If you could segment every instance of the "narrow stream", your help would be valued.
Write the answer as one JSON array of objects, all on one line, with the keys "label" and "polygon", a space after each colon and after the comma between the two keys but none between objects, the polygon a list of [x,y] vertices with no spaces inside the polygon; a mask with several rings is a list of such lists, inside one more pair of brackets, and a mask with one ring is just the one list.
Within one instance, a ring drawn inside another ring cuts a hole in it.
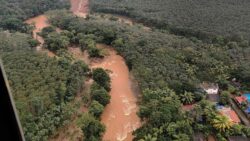
[{"label": "narrow stream", "polygon": [[[110,91],[111,99],[110,103],[105,108],[103,114],[101,118],[102,123],[106,125],[106,131],[103,137],[103,141],[132,141],[133,137],[131,133],[141,125],[140,120],[136,113],[138,109],[136,96],[132,90],[128,67],[126,66],[125,61],[121,56],[117,55],[117,53],[114,49],[109,46],[102,44],[98,44],[97,47],[100,48],[105,49],[108,55],[104,57],[101,61],[90,61],[89,65],[92,68],[100,67],[106,69],[110,71],[111,83],[111,93]],[[43,38],[37,35],[43,28],[49,26],[46,15],[41,15],[30,19],[25,22],[30,24],[35,23],[35,28],[33,32],[33,37],[38,40],[42,44],[38,48],[39,51],[44,49],[41,48],[44,42]],[[72,12],[78,16],[85,17],[88,13],[88,0],[71,0],[71,8]],[[68,50],[77,54],[77,58],[84,61],[89,62],[89,59],[86,60],[86,54],[80,52],[80,50],[72,50],[72,47]],[[55,55],[47,50],[49,56],[53,56]]]}]

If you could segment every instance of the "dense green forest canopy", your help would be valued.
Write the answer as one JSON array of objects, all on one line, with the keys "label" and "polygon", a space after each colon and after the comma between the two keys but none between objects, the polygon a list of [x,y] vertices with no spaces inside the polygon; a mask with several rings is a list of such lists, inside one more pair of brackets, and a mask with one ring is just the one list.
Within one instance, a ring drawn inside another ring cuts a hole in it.
[{"label": "dense green forest canopy", "polygon": [[[107,44],[112,44],[125,59],[128,65],[138,80],[142,88],[161,88],[167,85],[179,93],[186,91],[193,91],[199,83],[204,81],[221,82],[231,77],[233,73],[236,76],[240,65],[243,70],[244,63],[247,66],[249,58],[246,54],[250,53],[249,47],[242,47],[235,42],[230,42],[226,45],[214,44],[208,44],[196,39],[189,39],[161,32],[156,30],[152,31],[145,30],[139,26],[129,26],[121,24],[116,21],[111,21],[107,18],[101,18],[101,16],[91,16],[86,20],[78,18],[60,11],[55,14],[52,14],[51,19],[52,24],[68,30],[74,31],[76,33],[93,34],[98,38],[94,39],[98,42],[103,42]],[[68,21],[74,21],[72,22],[66,22]]]},{"label": "dense green forest canopy", "polygon": [[18,30],[25,31],[25,25],[21,22],[25,19],[38,15],[47,11],[50,10],[54,9],[69,8],[70,4],[69,5],[69,0],[0,0],[0,28]]},{"label": "dense green forest canopy", "polygon": [[207,40],[213,35],[217,34],[230,37],[235,35],[240,36],[244,36],[248,41],[250,38],[250,13],[249,5],[250,7],[250,1],[246,0],[179,0],[90,0],[91,10],[93,11],[109,13],[125,15],[131,17],[148,25],[156,26],[162,28],[168,29],[172,32],[183,35],[194,35],[200,38]]},{"label": "dense green forest canopy", "polygon": [[[135,140],[155,140],[159,141],[168,140],[176,140],[187,141],[192,140],[193,133],[200,132],[206,135],[215,134],[218,140],[223,140],[229,136],[237,135],[250,137],[250,129],[242,125],[232,125],[224,117],[219,115],[214,106],[204,99],[205,95],[198,87],[202,81],[216,82],[226,90],[229,86],[229,80],[235,78],[240,81],[245,88],[250,88],[250,49],[249,45],[250,31],[249,0],[211,0],[207,1],[203,0],[107,0],[90,0],[91,11],[119,14],[128,16],[147,25],[156,27],[151,30],[145,29],[139,24],[131,26],[121,23],[114,17],[100,14],[90,15],[85,19],[74,16],[71,12],[64,10],[53,11],[48,13],[50,21],[54,27],[45,28],[40,34],[45,40],[44,47],[54,52],[58,57],[49,57],[45,54],[36,52],[31,48],[38,44],[30,35],[17,32],[0,31],[0,55],[3,61],[24,130],[27,141],[33,141],[48,140],[49,136],[55,132],[57,128],[65,124],[75,110],[69,102],[83,89],[85,77],[92,75],[94,82],[90,89],[89,98],[89,112],[80,116],[79,123],[84,135],[84,140],[101,140],[102,135],[105,131],[105,127],[99,120],[104,108],[110,101],[110,77],[105,70],[99,68],[90,73],[88,66],[81,61],[77,61],[67,50],[68,45],[79,45],[82,50],[88,50],[90,57],[103,57],[102,52],[96,48],[96,43],[104,43],[112,46],[124,57],[129,68],[137,80],[142,91],[138,114],[144,122],[143,126],[134,132]],[[48,10],[55,9],[69,8],[69,0],[0,0],[0,28],[24,32],[30,31],[29,27],[22,22],[26,19],[38,15]],[[196,101],[196,105],[192,111],[186,112],[181,109],[183,104],[191,104]],[[223,92],[220,104],[228,104],[229,93]],[[56,32],[55,27],[63,29],[60,33]],[[222,124],[228,124],[225,128],[217,128]]]},{"label": "dense green forest canopy", "polygon": [[[178,140],[187,141],[192,140],[192,135],[196,132],[202,132],[204,135],[215,134],[219,140],[224,140],[227,136],[236,135],[249,136],[249,128],[241,125],[230,126],[230,130],[226,130],[226,132],[221,132],[221,129],[215,128],[214,123],[219,120],[223,120],[223,116],[219,116],[215,108],[207,100],[202,100],[205,95],[198,87],[201,82],[205,81],[216,82],[226,87],[228,86],[228,80],[234,77],[241,80],[246,86],[249,86],[248,80],[249,76],[248,72],[249,66],[249,46],[243,46],[239,43],[233,41],[229,41],[225,44],[218,43],[214,44],[205,43],[200,40],[193,38],[187,38],[163,32],[159,30],[146,30],[140,25],[129,26],[116,21],[113,17],[102,15],[91,15],[86,19],[77,18],[67,11],[55,11],[48,14],[52,24],[73,33],[78,38],[74,38],[75,44],[80,44],[82,34],[89,36],[92,41],[112,45],[125,59],[128,66],[135,76],[143,93],[138,114],[142,120],[147,121],[143,126],[134,132],[136,140],[144,141],[145,140]],[[194,101],[198,102],[196,108],[190,112],[185,112],[180,109],[181,105],[193,103]]]},{"label": "dense green forest canopy", "polygon": [[52,134],[56,129],[64,124],[68,119],[69,121],[71,115],[74,110],[67,102],[75,96],[82,88],[85,77],[89,70],[86,64],[80,61],[73,61],[63,57],[53,58],[48,57],[46,54],[37,53],[31,48],[30,43],[31,37],[21,33],[0,32],[0,55],[4,65],[15,101],[22,125],[23,124],[26,140],[30,141],[47,140],[48,136]]}]

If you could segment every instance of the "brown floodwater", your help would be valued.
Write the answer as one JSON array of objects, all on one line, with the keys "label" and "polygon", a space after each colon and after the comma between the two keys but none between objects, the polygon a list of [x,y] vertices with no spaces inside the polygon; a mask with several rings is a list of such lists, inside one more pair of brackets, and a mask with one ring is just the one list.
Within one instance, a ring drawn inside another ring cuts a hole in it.
[{"label": "brown floodwater", "polygon": [[84,61],[89,64],[92,69],[100,67],[108,71],[111,78],[111,92],[110,90],[111,99],[110,103],[105,108],[101,118],[102,123],[106,125],[106,131],[103,137],[103,141],[132,141],[133,137],[131,133],[141,125],[140,120],[136,113],[138,109],[137,102],[136,94],[132,87],[134,86],[130,79],[128,67],[126,66],[125,61],[112,47],[104,44],[97,44],[97,47],[105,51],[107,55],[102,59],[95,59],[89,60],[86,52],[82,53],[80,49],[74,47],[70,47],[69,50],[76,58]]},{"label": "brown floodwater", "polygon": [[70,0],[71,4],[71,11],[76,15],[80,17],[86,17],[88,13],[89,9],[88,6],[89,8],[89,1],[87,0]]},{"label": "brown floodwater", "polygon": [[44,39],[40,36],[37,34],[42,31],[43,28],[50,26],[50,23],[49,25],[48,20],[46,16],[44,15],[40,15],[29,19],[24,22],[28,24],[33,24],[34,26],[33,34],[33,38],[39,41],[40,43],[40,45],[36,47],[37,50],[43,52],[45,52],[49,55],[47,56],[53,57],[56,55],[52,52],[42,48],[44,43]]},{"label": "brown floodwater", "polygon": [[[111,92],[110,90],[111,99],[110,103],[105,108],[103,113],[101,117],[101,121],[106,127],[106,132],[104,133],[103,140],[106,141],[132,141],[133,137],[132,132],[138,128],[141,124],[140,120],[136,113],[138,109],[136,95],[132,88],[133,87],[129,76],[129,71],[124,59],[111,47],[103,44],[97,44],[97,47],[103,49],[107,54],[103,59],[93,60],[89,60],[85,51],[83,54],[79,48],[71,47],[68,48],[71,53],[78,59],[82,60],[89,64],[91,68],[95,68],[100,67],[109,71],[109,74],[111,78]],[[35,28],[33,32],[33,37],[38,40],[41,44],[39,47],[41,48],[44,42],[43,38],[36,34],[49,25],[46,15],[41,15],[30,19],[26,21],[26,23],[35,25]],[[72,6],[71,8],[72,12],[78,16],[85,17],[88,13],[88,0],[70,0]],[[47,51],[49,56],[55,56],[52,52]]]},{"label": "brown floodwater", "polygon": [[[135,95],[132,90],[132,84],[129,78],[129,72],[128,68],[125,63],[125,60],[121,56],[117,55],[117,53],[114,49],[109,46],[102,44],[97,44],[97,48],[105,49],[108,55],[101,60],[93,61],[90,64],[91,68],[95,68],[100,67],[106,69],[110,72],[111,82],[111,93],[110,91],[111,99],[110,103],[106,106],[102,115],[101,118],[102,123],[104,123],[106,127],[106,131],[103,137],[103,141],[132,141],[133,138],[132,133],[135,130],[141,125],[140,120],[136,113],[138,109],[137,104],[136,105],[137,100]],[[88,0],[71,0],[71,5],[72,5],[71,9],[76,15],[85,17],[88,13]],[[77,58],[86,58],[86,55],[82,54],[83,57],[79,57],[82,55],[77,49],[70,48],[71,52],[77,56]],[[119,16],[119,20],[131,25],[133,24],[132,20],[125,17]]]},{"label": "brown floodwater", "polygon": [[125,63],[125,60],[119,55],[117,53],[114,49],[109,46],[102,44],[97,44],[97,47],[105,50],[108,54],[104,59],[96,61],[91,63],[92,68],[100,67],[106,69],[110,72],[111,82],[111,93],[110,91],[111,99],[110,103],[106,106],[103,113],[101,117],[102,122],[106,125],[106,131],[103,137],[103,141],[132,141],[133,138],[132,133],[135,130],[141,125],[140,120],[136,113],[138,109],[137,104],[137,99],[135,95],[132,90],[132,84],[129,78],[129,72],[128,68]]},{"label": "brown floodwater", "polygon": [[33,31],[33,38],[38,40],[41,44],[41,45],[40,48],[44,42],[43,38],[36,34],[40,32],[41,32],[42,29],[49,26],[48,22],[47,21],[47,17],[45,15],[41,15],[36,17],[26,20],[28,21],[25,21],[25,23],[32,24],[34,24],[35,28]]}]

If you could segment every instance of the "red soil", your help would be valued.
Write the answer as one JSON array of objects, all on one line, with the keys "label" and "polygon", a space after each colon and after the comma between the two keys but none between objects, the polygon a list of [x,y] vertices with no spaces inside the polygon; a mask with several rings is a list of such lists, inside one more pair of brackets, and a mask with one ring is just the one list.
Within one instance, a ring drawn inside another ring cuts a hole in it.
[{"label": "red soil", "polygon": [[33,38],[38,40],[42,45],[44,42],[43,38],[37,35],[38,32],[41,32],[42,29],[49,26],[48,21],[47,23],[47,18],[45,15],[41,15],[30,19],[24,22],[30,24],[34,24],[35,28],[33,31]]},{"label": "red soil", "polygon": [[50,23],[49,25],[48,20],[46,16],[45,15],[41,15],[33,18],[31,18],[25,21],[25,23],[32,24],[34,25],[35,29],[33,31],[33,38],[39,41],[41,43],[39,44],[41,45],[37,46],[37,50],[40,51],[45,52],[49,55],[47,56],[53,57],[56,55],[52,52],[44,49],[42,49],[42,47],[44,43],[44,39],[40,36],[36,34],[40,32],[41,32],[43,28],[50,26]]},{"label": "red soil", "polygon": [[71,11],[76,15],[80,17],[86,17],[88,13],[89,9],[88,7],[89,5],[89,1],[87,0],[70,0],[71,4]]}]

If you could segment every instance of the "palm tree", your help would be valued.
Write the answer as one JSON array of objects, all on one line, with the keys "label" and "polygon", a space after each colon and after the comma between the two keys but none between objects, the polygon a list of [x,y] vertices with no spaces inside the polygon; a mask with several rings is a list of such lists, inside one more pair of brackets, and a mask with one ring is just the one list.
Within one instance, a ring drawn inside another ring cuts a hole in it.
[{"label": "palm tree", "polygon": [[233,124],[228,117],[221,115],[217,115],[213,120],[212,118],[212,123],[213,127],[221,132],[225,132],[226,129],[230,129],[231,128]]},{"label": "palm tree", "polygon": [[143,137],[145,138],[138,141],[157,141],[157,137],[153,137],[152,135],[148,134]]},{"label": "palm tree", "polygon": [[181,99],[182,103],[187,104],[191,104],[194,100],[194,95],[190,92],[186,92],[185,90],[185,93],[181,95]]},{"label": "palm tree", "polygon": [[175,140],[174,138],[173,141],[189,141],[190,139],[188,135],[184,134],[176,134],[178,135],[174,135]]}]

